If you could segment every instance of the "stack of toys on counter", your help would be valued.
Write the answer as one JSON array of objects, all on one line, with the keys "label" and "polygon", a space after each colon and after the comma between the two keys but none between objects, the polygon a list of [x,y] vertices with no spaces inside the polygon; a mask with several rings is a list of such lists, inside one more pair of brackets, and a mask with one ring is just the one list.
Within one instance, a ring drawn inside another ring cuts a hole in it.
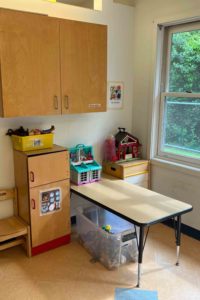
[{"label": "stack of toys on counter", "polygon": [[17,129],[8,129],[7,133],[5,134],[11,136],[13,144],[13,148],[16,150],[23,151],[28,151],[40,149],[51,148],[53,147],[53,131],[55,130],[55,126],[53,125],[48,129],[42,129],[44,130],[37,129],[33,129],[31,130],[27,129],[25,130],[22,125]]},{"label": "stack of toys on counter", "polygon": [[70,165],[71,181],[76,184],[79,185],[95,182],[100,180],[102,167],[94,160],[93,150],[92,146],[86,146],[82,144],[79,144],[74,147],[70,148],[69,147],[70,157]]},{"label": "stack of toys on counter", "polygon": [[111,135],[105,140],[104,145],[104,153],[102,165],[103,169],[103,172],[111,176],[122,179],[128,182],[142,187],[148,189],[150,185],[149,177],[150,173],[150,161],[141,157],[141,145],[138,138],[127,132],[125,128],[120,127],[115,135]]},{"label": "stack of toys on counter", "polygon": [[51,128],[43,130],[37,129],[33,129],[29,131],[29,129],[24,130],[23,126],[21,126],[17,129],[13,130],[14,129],[8,129],[7,133],[5,134],[11,136],[13,135],[22,136],[39,135],[42,134],[47,134],[51,133],[55,130],[55,126],[53,125],[52,124]]}]

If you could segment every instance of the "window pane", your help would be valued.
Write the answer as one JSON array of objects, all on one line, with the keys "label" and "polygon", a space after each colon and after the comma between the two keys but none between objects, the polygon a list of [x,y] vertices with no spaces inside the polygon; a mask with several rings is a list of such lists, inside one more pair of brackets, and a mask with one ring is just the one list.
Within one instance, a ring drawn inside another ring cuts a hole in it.
[{"label": "window pane", "polygon": [[178,32],[171,34],[171,48],[169,68],[169,91],[172,92],[200,92],[200,29],[196,30],[184,32]]},{"label": "window pane", "polygon": [[161,147],[162,151],[170,153],[177,155],[185,156],[193,158],[200,158],[200,98],[185,98],[171,97],[165,97],[163,125],[163,132],[162,143]]}]

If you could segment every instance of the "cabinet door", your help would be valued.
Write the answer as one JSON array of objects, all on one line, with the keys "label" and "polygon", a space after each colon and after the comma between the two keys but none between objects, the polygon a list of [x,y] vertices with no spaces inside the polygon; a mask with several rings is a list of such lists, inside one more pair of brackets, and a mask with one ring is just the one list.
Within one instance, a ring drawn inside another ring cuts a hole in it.
[{"label": "cabinet door", "polygon": [[1,114],[5,117],[58,114],[61,114],[61,108],[59,103],[60,99],[60,71],[59,48],[59,20],[42,15],[0,9],[0,49],[2,92]]},{"label": "cabinet door", "polygon": [[70,233],[70,219],[69,184],[69,180],[62,181],[30,189],[30,204],[31,226],[31,231],[32,247],[35,247],[58,238],[66,235]]},{"label": "cabinet door", "polygon": [[102,111],[106,111],[106,99],[107,65],[107,27],[103,25],[99,25],[67,20],[60,20],[60,34],[61,56],[61,77],[62,99],[62,113],[78,113]]},{"label": "cabinet door", "polygon": [[29,185],[30,187],[34,187],[54,182],[62,180],[69,178],[69,161],[68,152],[66,151],[61,151],[63,152],[59,152],[41,155],[33,156],[28,157],[28,165],[29,181]]}]

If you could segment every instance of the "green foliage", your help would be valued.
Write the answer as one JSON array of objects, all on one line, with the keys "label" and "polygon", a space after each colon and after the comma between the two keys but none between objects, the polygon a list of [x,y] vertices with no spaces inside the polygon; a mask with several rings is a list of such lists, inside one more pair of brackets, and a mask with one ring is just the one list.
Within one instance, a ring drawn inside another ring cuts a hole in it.
[{"label": "green foliage", "polygon": [[174,33],[172,37],[170,64],[169,81],[169,92],[184,92],[189,91],[196,92],[200,92],[200,30],[196,30],[194,31]]},{"label": "green foliage", "polygon": [[165,144],[191,149],[198,151],[200,151],[200,99],[190,98],[190,100],[183,98],[175,98],[169,97],[166,99],[165,114]]},{"label": "green foliage", "polygon": [[[169,79],[169,92],[188,92],[200,93],[200,30],[196,30],[194,31],[174,33],[172,36],[170,64]],[[164,139],[164,145],[171,145],[178,148],[188,149],[192,149],[200,153],[200,99],[192,98],[176,98],[168,97],[166,100],[165,111],[164,130],[165,134]]]}]

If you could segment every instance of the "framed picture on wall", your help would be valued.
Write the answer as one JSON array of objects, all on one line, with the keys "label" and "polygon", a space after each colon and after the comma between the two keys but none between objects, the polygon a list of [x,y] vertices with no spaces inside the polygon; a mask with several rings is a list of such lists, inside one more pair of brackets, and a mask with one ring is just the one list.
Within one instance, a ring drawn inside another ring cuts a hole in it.
[{"label": "framed picture on wall", "polygon": [[108,108],[119,109],[121,109],[123,106],[124,87],[124,86],[123,82],[119,81],[114,81],[112,82],[108,82]]}]

